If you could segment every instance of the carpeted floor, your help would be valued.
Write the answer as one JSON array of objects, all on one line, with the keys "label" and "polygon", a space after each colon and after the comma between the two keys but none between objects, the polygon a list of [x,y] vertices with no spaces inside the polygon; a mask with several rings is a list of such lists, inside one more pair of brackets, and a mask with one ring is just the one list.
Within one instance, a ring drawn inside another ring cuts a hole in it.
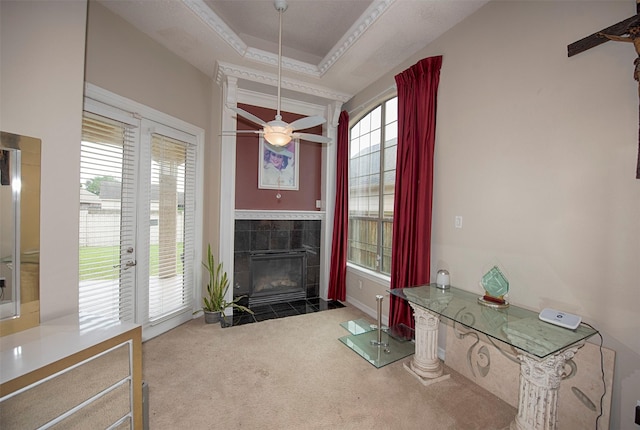
[{"label": "carpeted floor", "polygon": [[341,343],[338,338],[347,334],[339,323],[360,318],[372,319],[351,306],[316,313],[271,320],[223,329],[217,324],[206,325],[201,317],[143,344],[143,378],[148,383],[150,428],[154,430],[177,429],[427,429],[483,430],[507,428],[516,413],[515,409],[448,368],[451,379],[426,387],[421,384],[403,368],[402,361],[377,369]]}]

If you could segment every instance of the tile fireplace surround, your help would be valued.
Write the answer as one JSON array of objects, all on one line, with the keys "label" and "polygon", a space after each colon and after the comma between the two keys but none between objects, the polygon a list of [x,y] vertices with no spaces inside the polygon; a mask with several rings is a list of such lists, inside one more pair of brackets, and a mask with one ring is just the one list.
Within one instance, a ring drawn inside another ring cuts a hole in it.
[{"label": "tile fireplace surround", "polygon": [[250,253],[258,251],[287,251],[305,249],[307,253],[306,280],[306,298],[315,298],[319,296],[320,255],[321,245],[321,219],[236,219],[234,235],[234,270],[233,277],[234,297],[242,295],[248,295],[250,290]]}]

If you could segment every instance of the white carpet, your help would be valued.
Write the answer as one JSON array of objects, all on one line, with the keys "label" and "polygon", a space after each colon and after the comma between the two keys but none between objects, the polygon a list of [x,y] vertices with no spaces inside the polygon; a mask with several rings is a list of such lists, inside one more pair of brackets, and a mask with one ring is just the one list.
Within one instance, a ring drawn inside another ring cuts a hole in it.
[{"label": "white carpet", "polygon": [[447,369],[452,375],[449,380],[426,387],[404,370],[401,360],[378,370],[340,342],[338,338],[347,334],[339,323],[368,316],[353,308],[348,307],[222,329],[219,325],[206,325],[201,317],[143,344],[143,378],[149,384],[150,429],[428,429],[482,430],[507,428],[516,413],[514,408],[455,372]]}]

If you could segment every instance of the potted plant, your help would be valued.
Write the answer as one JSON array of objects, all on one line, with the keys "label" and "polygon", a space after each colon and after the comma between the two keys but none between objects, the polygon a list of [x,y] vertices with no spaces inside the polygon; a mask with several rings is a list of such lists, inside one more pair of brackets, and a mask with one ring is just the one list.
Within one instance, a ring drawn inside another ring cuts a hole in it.
[{"label": "potted plant", "polygon": [[202,263],[209,273],[209,282],[207,286],[207,295],[203,297],[203,305],[202,309],[205,315],[205,323],[211,323],[220,322],[223,327],[228,326],[224,313],[225,309],[231,307],[253,314],[253,311],[246,307],[238,304],[238,301],[247,296],[240,296],[235,298],[229,302],[225,298],[230,285],[227,274],[224,270],[221,262],[216,265],[211,251],[211,247],[209,244],[208,249],[207,261]]}]

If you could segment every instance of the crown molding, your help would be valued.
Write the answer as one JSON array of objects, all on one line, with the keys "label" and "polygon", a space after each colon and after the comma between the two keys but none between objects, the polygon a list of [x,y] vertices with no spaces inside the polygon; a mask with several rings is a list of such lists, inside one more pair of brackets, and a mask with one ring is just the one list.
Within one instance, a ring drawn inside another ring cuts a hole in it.
[{"label": "crown molding", "polygon": [[[300,61],[282,56],[282,68],[316,78],[322,77],[342,56],[374,23],[389,7],[395,0],[375,0],[324,58],[318,65]],[[274,66],[278,65],[278,55],[267,51],[248,46],[203,0],[181,0],[188,7],[199,17],[243,58],[260,63]]]},{"label": "crown molding", "polygon": [[318,65],[320,76],[324,75],[337,61],[373,24],[390,6],[395,0],[375,0],[370,6],[359,18]]},{"label": "crown molding", "polygon": [[[318,67],[309,63],[296,60],[282,56],[282,68],[288,70],[318,78],[322,75]],[[278,56],[270,52],[255,48],[249,47],[245,53],[244,57],[251,60],[276,67],[278,64]]]},{"label": "crown molding", "polygon": [[[222,62],[217,62],[216,79],[216,84],[221,85],[227,77],[232,77],[258,83],[278,87],[278,77],[276,74],[268,73],[244,67]],[[352,95],[321,86],[312,84],[286,77],[282,77],[281,82],[281,87],[286,89],[295,91],[300,93],[307,94],[326,99],[338,101],[344,103],[351,99]]]},{"label": "crown molding", "polygon": [[[254,91],[238,88],[235,103],[242,103],[274,110],[278,99],[275,96]],[[317,115],[322,116],[327,116],[327,105],[321,105],[309,103],[294,99],[282,98],[281,103],[281,109],[287,112],[291,112],[307,116]],[[233,100],[227,100],[226,105],[233,105]],[[334,102],[342,107],[342,103]]]},{"label": "crown molding", "polygon": [[244,57],[248,47],[236,33],[216,14],[209,7],[203,0],[182,0],[184,4],[188,7],[200,18],[241,56]]}]

